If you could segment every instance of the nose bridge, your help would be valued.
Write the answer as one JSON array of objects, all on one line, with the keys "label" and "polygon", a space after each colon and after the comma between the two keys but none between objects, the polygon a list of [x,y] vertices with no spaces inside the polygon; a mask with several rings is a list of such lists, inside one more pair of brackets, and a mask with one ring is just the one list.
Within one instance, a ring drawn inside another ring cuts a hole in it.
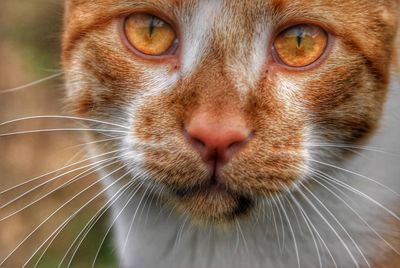
[{"label": "nose bridge", "polygon": [[225,53],[222,48],[214,48],[209,52],[207,56],[202,62],[202,66],[199,67],[199,71],[195,76],[191,83],[195,86],[196,93],[198,100],[198,106],[195,110],[202,110],[220,117],[224,117],[224,115],[232,113],[241,109],[241,97],[239,92],[235,87],[233,82],[234,78],[230,76],[226,69]]},{"label": "nose bridge", "polygon": [[210,163],[226,164],[238,150],[244,146],[249,139],[251,133],[247,125],[246,119],[240,94],[237,89],[233,86],[232,79],[225,70],[225,61],[224,55],[221,51],[213,48],[203,62],[204,66],[201,67],[192,82],[197,95],[197,104],[186,118],[185,127],[186,134],[189,141],[199,153],[205,162]]},{"label": "nose bridge", "polygon": [[[200,46],[193,45],[199,50],[198,54],[198,62],[193,66],[189,78],[196,86],[200,98],[204,99],[203,103],[207,102],[211,106],[219,106],[220,110],[223,107],[227,109],[233,103],[239,104],[240,100],[244,98],[243,94],[250,90],[246,82],[252,73],[253,61],[251,54],[254,50],[253,46],[256,41],[254,37],[257,36],[254,29],[260,24],[260,19],[261,15],[251,8],[248,3],[233,1],[215,0],[213,5],[216,5],[209,20],[203,25],[206,27],[198,29],[204,33],[202,34],[193,36],[194,40]],[[254,14],[258,14],[257,18],[250,19]],[[184,54],[184,58],[192,55]]]}]

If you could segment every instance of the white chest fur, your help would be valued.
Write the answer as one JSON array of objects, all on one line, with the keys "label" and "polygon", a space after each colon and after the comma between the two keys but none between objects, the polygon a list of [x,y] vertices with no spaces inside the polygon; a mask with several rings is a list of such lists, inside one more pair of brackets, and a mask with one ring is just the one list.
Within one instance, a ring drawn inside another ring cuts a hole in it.
[{"label": "white chest fur", "polygon": [[[368,267],[368,259],[379,251],[391,251],[390,243],[384,240],[383,233],[399,232],[391,229],[390,225],[386,225],[391,219],[396,220],[394,214],[400,197],[393,192],[400,192],[400,144],[397,139],[400,135],[400,108],[398,104],[400,87],[398,83],[392,83],[381,127],[367,146],[372,150],[361,150],[350,160],[340,165],[343,170],[336,170],[330,174],[352,188],[350,190],[333,182],[325,184],[331,191],[318,184],[310,185],[313,195],[303,191],[308,196],[308,200],[297,194],[298,204],[282,202],[286,212],[274,210],[265,212],[257,221],[238,221],[230,232],[217,231],[209,227],[200,228],[192,226],[189,222],[155,202],[143,202],[141,196],[134,197],[127,207],[124,199],[113,206],[113,220],[118,216],[115,223],[115,239],[121,267],[148,268],[162,267],[167,268],[194,268],[297,267],[299,260],[301,267],[335,267],[335,262],[337,267]],[[133,224],[131,217],[136,214]],[[392,191],[382,186],[387,185]]]}]

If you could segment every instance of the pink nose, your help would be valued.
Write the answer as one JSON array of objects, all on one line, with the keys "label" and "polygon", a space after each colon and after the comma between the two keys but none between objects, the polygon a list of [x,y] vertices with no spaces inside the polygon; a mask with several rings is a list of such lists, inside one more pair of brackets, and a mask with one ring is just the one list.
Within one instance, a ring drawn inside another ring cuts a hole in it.
[{"label": "pink nose", "polygon": [[195,147],[202,157],[205,162],[216,161],[225,165],[231,159],[233,155],[251,139],[251,134],[247,127],[243,118],[235,116],[226,117],[218,120],[215,119],[206,113],[198,113],[192,117],[186,128],[188,139]]}]

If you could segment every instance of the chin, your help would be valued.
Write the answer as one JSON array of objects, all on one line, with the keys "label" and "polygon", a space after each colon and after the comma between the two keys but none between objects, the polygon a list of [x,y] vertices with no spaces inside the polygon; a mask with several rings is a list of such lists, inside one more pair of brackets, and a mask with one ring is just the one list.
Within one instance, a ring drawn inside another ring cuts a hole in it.
[{"label": "chin", "polygon": [[291,180],[290,182],[283,180],[279,183],[280,187],[275,186],[278,184],[264,184],[264,188],[256,187],[245,188],[240,185],[235,185],[233,182],[229,183],[221,178],[215,179],[211,179],[206,183],[193,186],[182,185],[180,186],[175,185],[163,187],[163,189],[167,188],[169,190],[163,192],[163,197],[167,206],[171,208],[181,217],[195,225],[200,227],[205,226],[228,227],[238,221],[249,220],[257,216],[266,200],[270,199],[277,195],[288,193],[295,183]]},{"label": "chin", "polygon": [[171,197],[171,203],[176,206],[178,212],[184,216],[189,216],[192,222],[197,225],[200,224],[202,225],[207,224],[224,225],[229,224],[240,218],[248,217],[255,208],[256,200],[249,195],[231,191],[221,186],[210,186],[208,187],[202,187],[195,189],[190,189],[174,191]]}]

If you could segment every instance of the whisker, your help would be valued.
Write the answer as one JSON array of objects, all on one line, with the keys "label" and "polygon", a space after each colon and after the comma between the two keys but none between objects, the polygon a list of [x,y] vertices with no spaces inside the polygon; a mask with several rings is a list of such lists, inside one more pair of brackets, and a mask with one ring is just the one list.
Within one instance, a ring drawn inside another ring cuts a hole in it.
[{"label": "whisker", "polygon": [[[317,253],[319,263],[321,268],[322,268],[322,263],[320,254],[319,249],[319,247],[315,238],[314,232],[312,230],[303,215],[302,215],[305,222],[308,230],[313,240]],[[283,197],[287,202],[289,204],[293,214],[295,215],[298,226],[298,227],[300,230],[302,236],[304,236],[304,233],[302,232],[302,228],[300,224],[300,222],[297,216],[297,214],[293,206],[287,196],[287,195],[283,195]],[[293,194],[289,191],[287,192],[288,196]],[[288,190],[290,189],[286,189]],[[301,212],[300,213],[301,215]]]},{"label": "whisker", "polygon": [[325,177],[325,179],[327,179],[340,186],[368,200],[384,210],[391,215],[396,219],[400,221],[400,217],[395,213],[391,210],[389,209],[373,198],[362,192],[356,189],[348,184],[333,177],[321,171],[318,171],[319,173],[324,175]]},{"label": "whisker", "polygon": [[372,182],[380,186],[394,194],[398,197],[400,197],[400,194],[396,192],[386,185],[383,184],[379,182],[361,174],[351,171],[347,169],[336,166],[331,164],[316,160],[312,159],[307,159],[310,161],[326,166],[337,169],[356,176]]},{"label": "whisker", "polygon": [[276,205],[276,201],[275,198],[272,198],[273,203],[275,206],[277,210],[281,225],[282,233],[282,244],[281,253],[282,255],[285,247],[285,229],[283,223],[283,218],[281,214],[280,210],[277,204]]},{"label": "whisker", "polygon": [[[313,229],[319,240],[323,245],[327,251],[334,264],[336,268],[338,268],[337,264],[332,254],[332,253],[324,240],[321,235],[318,231],[313,223],[301,205],[298,201],[293,194],[291,194],[289,195],[299,209],[302,215],[305,220],[307,226],[311,227]],[[322,265],[322,263],[320,255],[319,256],[319,261],[321,267]],[[317,249],[317,255],[319,252],[318,247],[316,245]]]},{"label": "whisker", "polygon": [[[59,263],[58,267],[60,268],[66,259],[69,253],[75,247],[74,251],[72,253],[71,258],[69,263],[73,263],[72,262],[81,245],[91,230],[95,225],[103,216],[118,200],[121,197],[126,193],[135,182],[133,180],[127,183],[110,198],[109,198],[107,203],[103,205],[103,206],[89,221],[84,227],[81,232],[80,232],[67,250],[65,254]],[[135,190],[133,189],[130,191],[132,192]]]},{"label": "whisker", "polygon": [[277,224],[277,221],[275,216],[274,207],[273,209],[272,204],[270,200],[271,199],[267,199],[267,203],[268,202],[271,209],[272,216],[274,224],[276,234],[278,242],[278,245],[281,252],[283,251],[283,249],[281,245],[279,232]]},{"label": "whisker", "polygon": [[115,218],[108,229],[107,230],[103,238],[97,251],[94,259],[92,263],[92,268],[94,268],[94,267],[96,263],[102,247],[105,242],[105,241],[113,226],[117,220],[129,204],[133,198],[138,192],[141,188],[147,179],[143,179],[142,183],[140,184],[132,195],[128,200],[119,213]]},{"label": "whisker", "polygon": [[[327,190],[338,199],[344,203],[361,221],[379,238],[387,245],[396,253],[400,256],[400,252],[394,248],[391,244],[380,235],[366,220],[340,196],[324,184],[318,180],[311,178],[320,185]],[[343,194],[347,196],[345,193],[336,186],[330,182],[325,180],[325,182]],[[317,174],[317,175],[320,178],[325,177]]]},{"label": "whisker", "polygon": [[86,156],[85,148],[80,148],[63,166],[64,167],[70,165],[77,162],[77,161],[81,161],[77,159],[81,159],[83,157],[82,154],[84,154]]},{"label": "whisker", "polygon": [[240,235],[243,240],[245,248],[247,253],[249,253],[249,248],[245,237],[242,229],[240,223],[237,218],[235,219]]},{"label": "whisker", "polygon": [[[304,236],[304,233],[303,233],[299,218],[298,217],[296,212],[292,204],[288,198],[287,199],[286,195],[283,195],[283,197],[287,202],[288,203],[291,210],[295,217],[297,225],[301,235]],[[287,190],[287,194],[292,194],[288,188]]]},{"label": "whisker", "polygon": [[[350,250],[348,246],[344,241],[343,239],[337,232],[329,222],[323,215],[315,206],[311,201],[303,192],[300,188],[296,188],[299,192],[317,213],[324,221],[330,228],[341,242],[350,256],[354,263],[357,267],[360,267],[352,252]],[[361,253],[362,257],[365,258],[365,257],[357,245],[347,231],[331,212],[326,207],[319,199],[315,197],[310,190],[309,191],[303,183],[302,185],[309,193],[313,195],[313,196],[331,216],[335,221],[337,223],[338,223],[341,228],[350,239],[356,247]],[[369,267],[371,267],[370,266],[367,260],[366,262]]]},{"label": "whisker", "polygon": [[[68,180],[67,182],[41,197],[28,204],[22,208],[0,219],[0,222],[4,221],[16,215],[22,211],[39,202],[49,196],[55,192],[60,190],[66,187],[66,185],[72,184]],[[118,163],[118,161],[115,161],[102,167],[101,168],[101,164],[96,166],[98,167],[96,168],[90,168],[90,169],[83,172],[71,179],[77,181],[82,179],[88,176],[89,175],[94,173],[100,170],[105,167]],[[88,170],[92,169],[92,171],[87,174],[85,174]]]},{"label": "whisker", "polygon": [[[4,265],[4,264],[22,245],[38,230],[50,219],[57,213],[73,200],[80,195],[90,189],[97,184],[103,180],[107,178],[113,174],[126,167],[126,165],[123,165],[100,179],[96,181],[78,193],[76,194],[50,215],[43,221],[16,246],[2,261],[0,264],[0,266]],[[95,196],[92,200],[96,199],[98,197],[111,187],[113,185],[119,181],[115,181]],[[71,216],[69,217],[71,218],[75,217],[81,210],[89,204],[89,201]]]},{"label": "whisker", "polygon": [[8,133],[4,133],[0,134],[0,137],[8,137],[18,135],[32,134],[39,133],[60,132],[81,132],[85,131],[89,132],[110,133],[117,133],[130,134],[130,132],[126,131],[115,130],[107,129],[103,129],[83,128],[56,128],[54,129],[38,129],[25,131],[21,131]]},{"label": "whisker", "polygon": [[[149,186],[147,186],[144,193],[143,194],[132,217],[130,227],[129,227],[127,235],[125,241],[123,245],[122,253],[126,252],[125,251],[126,246],[128,242],[130,234],[132,230],[134,222],[135,219],[139,209],[149,189]],[[142,186],[144,183],[145,182],[142,182]]]},{"label": "whisker", "polygon": [[[149,217],[150,210],[152,206],[154,199],[156,195],[157,194],[153,194],[150,196],[152,196],[150,200],[150,203],[148,207],[145,219],[145,224],[147,224]],[[160,190],[159,192],[162,193],[163,191],[164,185]],[[157,198],[160,198],[161,193],[160,195],[157,195]],[[154,190],[153,188],[152,191]],[[157,204],[157,199],[156,202]]]},{"label": "whisker", "polygon": [[[118,199],[120,197],[129,189],[129,186],[133,184],[133,182],[129,182],[119,189],[115,195],[111,197],[107,203],[101,208],[99,210],[90,220],[89,222],[82,230],[77,236],[68,249],[61,262],[60,263],[59,267],[61,266],[68,253],[72,250],[73,246],[81,236],[83,231],[88,227],[88,225],[92,223],[95,218],[97,218],[93,225],[86,234],[90,231],[90,230],[105,213]],[[44,256],[48,250],[55,240],[65,227],[66,223],[64,226],[53,235],[51,240],[48,243],[46,247],[43,251],[41,255],[36,262],[35,266],[33,267],[37,267]],[[99,216],[100,212],[102,214]],[[29,261],[25,264],[29,263]],[[119,195],[116,197],[114,196]],[[107,208],[105,207],[108,206]],[[51,237],[50,235],[49,238]]]},{"label": "whisker", "polygon": [[25,185],[33,182],[50,175],[54,173],[56,173],[62,170],[81,164],[85,162],[87,162],[96,158],[111,154],[118,152],[120,150],[116,150],[109,152],[105,153],[85,159],[63,167],[45,174],[39,176],[29,180],[17,185],[10,188],[6,190],[0,192],[0,195],[2,195],[6,193],[16,189]]},{"label": "whisker", "polygon": [[238,254],[238,252],[240,244],[240,236],[237,225],[237,223],[235,220],[235,225],[236,229],[235,227],[236,235],[236,239],[235,250],[235,254]]},{"label": "whisker", "polygon": [[356,145],[346,144],[323,143],[319,144],[318,143],[316,144],[310,144],[306,146],[309,147],[327,147],[349,149],[356,149],[361,150],[368,151],[385,154],[398,157],[399,156],[400,156],[398,153],[390,152],[386,151],[381,148],[377,147],[365,146]]},{"label": "whisker", "polygon": [[36,81],[32,82],[16,87],[8,89],[0,90],[0,92],[1,94],[12,93],[26,88],[40,84],[48,81],[61,76],[63,75],[62,71],[61,73],[57,73],[44,78],[40,79]]},{"label": "whisker", "polygon": [[[104,189],[98,193],[82,206],[77,210],[67,219],[43,242],[31,256],[25,264],[24,267],[25,267],[44,245],[58,232],[58,233],[62,231],[68,224],[70,222],[86,207],[100,196],[106,191],[114,185],[125,178],[130,172],[127,172],[127,173],[120,177],[111,184],[109,185]],[[100,181],[98,181],[86,188],[75,196],[62,206],[58,209],[64,208],[63,207],[71,201],[82,193],[86,191],[99,182]],[[119,168],[108,174],[101,179],[101,180],[106,178],[111,175],[126,167],[126,165],[124,165]],[[52,214],[44,221],[47,221],[54,214]],[[39,227],[40,229],[40,224]]]},{"label": "whisker", "polygon": [[121,140],[125,137],[123,136],[117,136],[119,137],[115,137],[99,140],[93,141],[79,144],[71,146],[67,148],[68,150],[77,148],[85,146],[97,144],[110,142],[113,141]]},{"label": "whisker", "polygon": [[128,130],[130,130],[130,128],[117,124],[100,120],[96,119],[85,118],[79,117],[70,116],[52,115],[47,115],[43,116],[32,116],[20,118],[0,123],[0,127],[15,123],[32,120],[41,119],[58,119],[73,120],[77,120],[87,122],[97,123],[122,128]]},{"label": "whisker", "polygon": [[303,184],[302,185],[317,201],[328,213],[337,223],[349,238],[355,246],[368,266],[369,267],[371,267],[367,259],[362,251],[359,247],[358,245],[353,238],[342,224],[337,218],[325,205],[316,195]]},{"label": "whisker", "polygon": [[[149,186],[149,191],[147,192],[149,192],[146,196],[146,198],[141,210],[139,217],[139,218],[143,218],[143,214],[146,207],[148,207],[152,204],[150,202],[149,206],[147,204],[149,200],[153,200],[154,196],[154,194],[151,194],[157,186],[158,185],[154,184],[150,187]],[[147,221],[147,218],[146,219]]]},{"label": "whisker", "polygon": [[186,215],[184,220],[179,229],[175,238],[175,240],[173,248],[174,249],[179,245],[180,245],[181,238],[184,228],[186,224],[189,219],[190,216],[187,213],[188,209],[186,209],[182,215]]},{"label": "whisker", "polygon": [[292,235],[294,244],[296,257],[297,261],[297,264],[299,268],[301,267],[299,254],[297,242],[296,237],[293,230],[292,226],[287,213],[282,203],[282,202],[278,196],[277,199],[278,203],[282,210],[287,222],[289,226],[289,229]]},{"label": "whisker", "polygon": [[[85,169],[86,168],[90,168],[69,180],[60,186],[55,189],[54,191],[50,192],[50,194],[57,190],[64,188],[69,185],[73,182],[83,174],[90,170],[99,166],[104,162],[108,162],[115,159],[119,158],[119,156],[115,156],[110,158],[101,160],[75,169],[59,175],[47,181],[42,183],[19,196],[13,199],[0,207],[3,209],[13,203],[43,186],[62,177],[63,177],[68,174],[73,173],[79,170]],[[1,219],[0,222],[4,220],[5,219]],[[89,173],[90,174],[94,172]]]}]

